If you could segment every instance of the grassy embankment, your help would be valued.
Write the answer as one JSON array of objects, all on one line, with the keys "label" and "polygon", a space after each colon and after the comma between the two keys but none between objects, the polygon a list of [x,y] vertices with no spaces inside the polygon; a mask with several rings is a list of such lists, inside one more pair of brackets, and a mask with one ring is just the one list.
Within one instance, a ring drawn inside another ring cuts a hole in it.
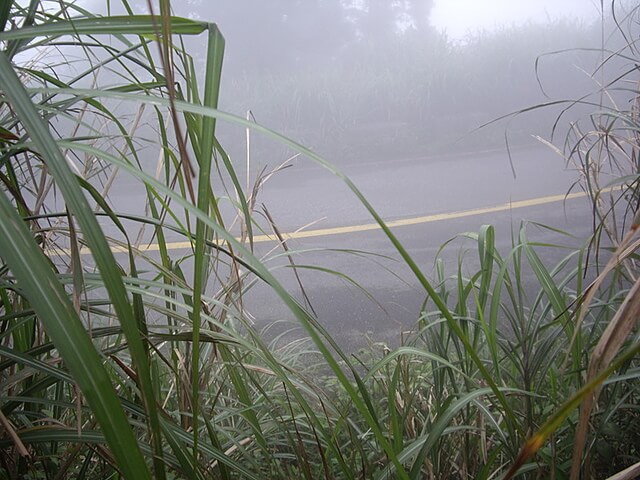
[{"label": "grassy embankment", "polygon": [[[447,154],[473,150],[505,147],[505,129],[512,145],[533,144],[532,133],[547,137],[558,112],[557,108],[540,109],[519,117],[512,117],[475,132],[479,126],[505,114],[551,99],[574,98],[592,90],[595,85],[587,73],[598,63],[599,53],[587,49],[600,46],[599,24],[586,25],[565,20],[541,25],[533,24],[478,33],[461,42],[452,41],[445,34],[409,32],[384,42],[348,44],[332,58],[303,58],[294,66],[278,66],[276,53],[272,69],[255,68],[237,53],[230,61],[223,80],[222,109],[244,116],[249,109],[260,123],[265,123],[332,159],[338,165],[371,157],[392,160],[409,156]],[[273,162],[283,154],[271,142],[257,138],[252,146],[256,154]],[[220,134],[234,151],[241,151],[244,140],[242,131],[223,126]],[[563,51],[564,55],[539,56],[542,52]],[[566,121],[579,117],[576,111]]]}]

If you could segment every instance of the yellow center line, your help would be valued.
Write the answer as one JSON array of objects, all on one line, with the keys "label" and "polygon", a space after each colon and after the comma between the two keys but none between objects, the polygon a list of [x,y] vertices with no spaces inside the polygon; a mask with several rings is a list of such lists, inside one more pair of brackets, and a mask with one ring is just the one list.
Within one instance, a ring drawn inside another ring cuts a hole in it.
[{"label": "yellow center line", "polygon": [[[436,222],[499,212],[508,211],[580,198],[587,196],[583,191],[576,193],[546,196],[485,207],[402,219],[386,222],[387,227],[391,228]],[[281,234],[284,240],[310,238],[345,234],[376,230],[381,228],[377,222],[339,227],[326,228],[298,231]],[[192,242],[186,241],[170,242],[166,244],[167,250],[192,249]],[[257,235],[253,237],[254,243],[275,242],[279,241],[275,235]],[[140,245],[137,250],[141,252],[148,252],[157,251],[161,248],[157,244]],[[127,248],[123,246],[113,246],[111,250],[115,253],[128,252]],[[69,254],[69,249],[56,249],[55,254]],[[81,249],[81,254],[90,254],[89,249],[85,247]],[[612,190],[616,187],[602,190],[603,193]]]},{"label": "yellow center line", "polygon": [[[391,228],[436,222],[491,213],[507,211],[585,197],[587,194],[583,192],[541,197],[525,200],[506,203],[498,205],[452,212],[402,219],[386,222],[387,226]],[[368,223],[364,224],[290,232],[280,234],[286,240],[319,237],[354,233],[381,229],[378,223]],[[192,248],[192,242],[172,242],[165,244],[168,250]],[[275,235],[257,235],[253,237],[253,243],[274,242],[279,240]],[[155,251],[159,250],[158,244],[150,244],[139,248],[140,251]],[[118,251],[127,251],[123,248],[116,247]]]}]

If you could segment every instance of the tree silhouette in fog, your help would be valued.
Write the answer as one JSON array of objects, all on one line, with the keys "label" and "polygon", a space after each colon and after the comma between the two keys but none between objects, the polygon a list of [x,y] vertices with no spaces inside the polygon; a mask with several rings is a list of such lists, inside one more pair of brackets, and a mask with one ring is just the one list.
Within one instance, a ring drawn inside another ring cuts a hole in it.
[{"label": "tree silhouette in fog", "polygon": [[433,0],[408,0],[400,1],[378,0],[367,0],[363,2],[356,1],[351,3],[351,9],[359,13],[360,20],[357,24],[363,39],[371,43],[376,43],[387,40],[407,29],[411,29],[424,33],[430,29],[429,20],[429,15],[433,5]]},{"label": "tree silhouette in fog", "polygon": [[232,64],[234,53],[242,58],[242,63],[254,69],[289,67],[339,57],[345,47],[360,42],[375,44],[387,41],[409,28],[421,32],[429,30],[429,15],[434,0],[406,0],[398,2],[386,0],[279,0],[262,1],[248,0],[220,0],[214,3],[213,11],[208,11],[205,15],[216,19],[233,49],[230,53]]}]

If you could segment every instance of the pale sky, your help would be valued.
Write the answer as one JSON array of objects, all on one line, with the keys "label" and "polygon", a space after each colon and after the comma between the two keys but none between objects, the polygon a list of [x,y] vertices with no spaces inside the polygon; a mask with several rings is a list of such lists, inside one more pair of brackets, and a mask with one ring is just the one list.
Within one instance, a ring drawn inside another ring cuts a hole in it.
[{"label": "pale sky", "polygon": [[438,29],[445,30],[451,38],[463,39],[467,32],[482,29],[490,30],[498,26],[524,23],[529,20],[542,22],[549,18],[555,19],[564,17],[576,19],[593,20],[598,14],[600,0],[436,0],[431,16],[431,21]]}]

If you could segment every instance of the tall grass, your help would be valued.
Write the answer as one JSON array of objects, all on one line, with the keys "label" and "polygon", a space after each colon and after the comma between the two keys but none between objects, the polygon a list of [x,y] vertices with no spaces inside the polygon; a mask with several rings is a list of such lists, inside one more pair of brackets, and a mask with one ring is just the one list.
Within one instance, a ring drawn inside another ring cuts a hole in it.
[{"label": "tall grass", "polygon": [[[638,462],[638,354],[635,258],[637,221],[611,241],[614,252],[606,264],[600,247],[602,268],[593,284],[586,281],[589,243],[551,268],[540,260],[540,249],[553,248],[530,241],[526,224],[516,234],[509,252],[498,251],[493,226],[463,236],[476,244],[477,262],[460,261],[453,276],[441,262],[432,281],[350,180],[314,152],[264,127],[217,110],[225,40],[215,24],[172,17],[167,0],[151,15],[97,17],[70,2],[5,2],[0,12],[0,181],[0,373],[0,478],[497,478],[516,474],[524,478],[605,477]],[[215,133],[218,121],[257,131],[321,164],[345,183],[377,222],[424,290],[425,302],[415,330],[398,349],[375,349],[354,357],[342,351],[317,320],[312,310],[294,299],[254,250],[253,235],[265,229],[254,212],[259,185],[244,185]],[[270,345],[254,327],[242,300],[254,282],[267,284],[308,334],[308,341]],[[636,113],[609,109],[607,117],[620,122],[592,135],[611,140],[598,153],[625,152],[627,159],[637,159]],[[613,183],[627,186],[618,203],[634,212],[635,171],[619,173],[617,182],[595,180],[585,168],[596,204]],[[120,182],[133,182],[144,196],[144,210],[133,213],[109,201],[109,190]],[[200,79],[179,35],[200,35],[207,46],[205,77]],[[168,249],[175,239],[188,243],[183,251]],[[524,280],[530,270],[536,279],[537,292]],[[574,155],[594,149],[575,142]],[[149,242],[157,243],[157,253],[144,249]],[[605,231],[622,231],[616,222]],[[80,58],[73,69],[65,61]],[[635,99],[638,89],[625,89]]]}]

